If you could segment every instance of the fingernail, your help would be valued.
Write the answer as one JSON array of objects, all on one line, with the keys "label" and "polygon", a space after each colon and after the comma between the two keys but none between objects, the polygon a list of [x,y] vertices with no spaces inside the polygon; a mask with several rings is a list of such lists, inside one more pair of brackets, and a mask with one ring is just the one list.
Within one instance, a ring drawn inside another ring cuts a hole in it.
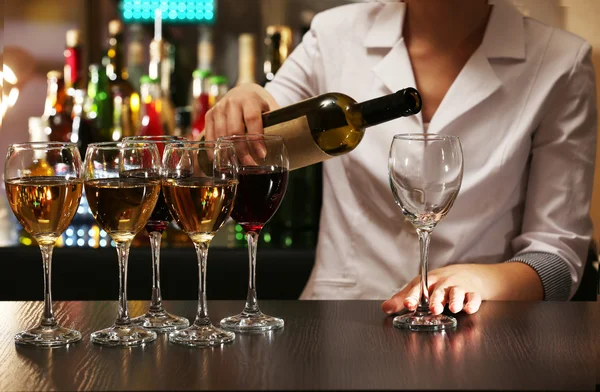
[{"label": "fingernail", "polygon": [[382,304],[382,309],[385,313],[390,314],[394,313],[393,312],[393,306],[387,301]]}]

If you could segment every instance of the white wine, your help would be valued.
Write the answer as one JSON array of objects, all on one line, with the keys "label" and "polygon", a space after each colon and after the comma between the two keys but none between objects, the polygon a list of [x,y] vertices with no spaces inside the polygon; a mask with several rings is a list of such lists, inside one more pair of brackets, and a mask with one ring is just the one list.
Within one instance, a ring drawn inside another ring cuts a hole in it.
[{"label": "white wine", "polygon": [[336,156],[345,154],[356,148],[362,139],[366,128],[401,117],[417,114],[421,109],[421,97],[415,88],[406,88],[395,93],[359,103],[349,96],[339,93],[328,93],[302,101],[298,103],[263,114],[262,119],[265,134],[279,135],[284,138],[289,155],[290,169],[295,169],[314,164]]},{"label": "white wine", "polygon": [[71,222],[77,210],[82,193],[82,181],[78,179],[66,179],[62,177],[26,177],[5,181],[6,191],[11,208],[24,229],[42,245],[53,245]]}]

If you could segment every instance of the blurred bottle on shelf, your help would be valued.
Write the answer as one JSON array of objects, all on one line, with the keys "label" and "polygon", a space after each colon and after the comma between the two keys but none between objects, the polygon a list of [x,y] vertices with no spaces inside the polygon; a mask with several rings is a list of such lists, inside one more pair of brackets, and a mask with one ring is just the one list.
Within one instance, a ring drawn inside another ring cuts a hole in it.
[{"label": "blurred bottle on shelf", "polygon": [[124,47],[124,30],[123,23],[119,20],[110,20],[108,29],[109,31],[108,49],[106,53],[106,74],[109,80],[110,91],[113,101],[112,109],[119,117],[121,122],[117,129],[113,131],[113,140],[118,140],[123,137],[135,135],[138,127],[139,109],[139,104],[136,108],[136,103],[139,103],[139,97],[128,80],[128,73],[125,67],[123,51]]},{"label": "blurred bottle on shelf", "polygon": [[161,102],[162,108],[160,114],[165,134],[169,135],[173,134],[175,126],[174,121],[175,112],[174,107],[171,101],[171,75],[174,64],[174,47],[163,39],[162,28],[162,13],[160,9],[156,9],[155,14],[154,37],[150,44],[150,60],[148,76],[152,79],[158,81],[162,93]]},{"label": "blurred bottle on shelf", "polygon": [[238,41],[238,75],[236,83],[236,86],[248,83],[256,83],[255,75],[256,69],[256,59],[255,36],[252,34],[244,33],[239,36]]},{"label": "blurred bottle on shelf", "polygon": [[89,78],[87,94],[86,106],[84,110],[87,118],[93,124],[96,131],[94,141],[99,142],[115,141],[118,140],[118,135],[113,135],[113,101],[107,74],[104,68],[96,63],[89,66]]},{"label": "blurred bottle on shelf", "polygon": [[220,75],[209,76],[208,84],[209,86],[209,108],[213,107],[229,90],[229,82],[227,77]]},{"label": "blurred bottle on shelf", "polygon": [[80,152],[81,158],[84,159],[87,147],[90,143],[93,143],[96,138],[96,130],[92,121],[88,119],[84,111],[84,103],[86,96],[85,90],[79,89],[75,89],[72,93],[74,104],[72,114],[72,130],[70,136],[70,141],[77,144]]},{"label": "blurred bottle on shelf", "polygon": [[206,70],[211,73],[214,71],[213,67],[214,55],[213,34],[212,27],[203,25],[198,28],[199,35],[197,47],[197,69]]},{"label": "blurred bottle on shelf", "polygon": [[45,131],[48,136],[49,141],[66,142],[70,142],[71,124],[71,114],[67,105],[68,98],[66,92],[63,74],[59,71],[50,71],[47,75],[48,86],[43,117],[48,125]]},{"label": "blurred bottle on shelf", "polygon": [[192,90],[192,96],[190,104],[192,108],[192,121],[193,121],[191,138],[195,141],[200,139],[205,128],[205,118],[206,114],[210,108],[209,97],[209,78],[211,74],[209,70],[197,69],[193,73]]},{"label": "blurred bottle on shelf", "polygon": [[283,25],[271,25],[266,28],[265,47],[266,45],[266,55],[263,67],[264,78],[262,82],[263,86],[274,78],[275,75],[289,55],[292,50],[292,31],[290,27]]},{"label": "blurred bottle on shelf", "polygon": [[161,136],[166,134],[162,118],[162,107],[160,80],[147,75],[143,75],[140,82],[141,88],[141,113],[142,117],[140,129],[138,134],[141,136]]},{"label": "blurred bottle on shelf", "polygon": [[190,139],[192,134],[192,120],[191,122],[192,115],[192,111],[190,107],[176,107],[175,122],[176,125],[174,135],[184,137]]},{"label": "blurred bottle on shelf", "polygon": [[65,62],[63,75],[64,75],[65,88],[68,95],[72,97],[75,89],[80,89],[84,87],[83,58],[83,52],[80,35],[80,31],[77,29],[69,29],[66,34],[66,47],[64,51]]},{"label": "blurred bottle on shelf", "polygon": [[142,25],[136,23],[128,26],[130,39],[128,44],[127,57],[127,65],[128,81],[132,86],[134,91],[139,92],[140,90],[140,78],[146,73],[145,68],[145,56],[144,33]]}]

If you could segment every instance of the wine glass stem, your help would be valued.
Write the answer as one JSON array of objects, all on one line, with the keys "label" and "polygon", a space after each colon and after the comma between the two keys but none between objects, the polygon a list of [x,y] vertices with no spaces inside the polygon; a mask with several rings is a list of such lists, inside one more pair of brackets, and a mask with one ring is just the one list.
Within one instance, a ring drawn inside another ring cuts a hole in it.
[{"label": "wine glass stem", "polygon": [[249,273],[248,290],[247,299],[244,310],[244,313],[256,314],[260,312],[257,301],[256,286],[255,278],[256,274],[256,260],[258,240],[259,233],[250,231],[246,233],[246,236],[248,245],[249,261]]},{"label": "wine glass stem", "polygon": [[208,250],[210,241],[194,243],[197,255],[199,267],[199,296],[197,314],[194,324],[197,326],[204,326],[211,325],[211,322],[208,316],[206,293],[206,271]]},{"label": "wine glass stem", "polygon": [[430,313],[429,302],[429,296],[427,275],[430,238],[431,232],[430,230],[416,229],[419,238],[420,252],[420,297],[419,304],[416,311],[420,313]]},{"label": "wine glass stem", "polygon": [[52,256],[54,245],[52,244],[39,244],[43,259],[44,275],[44,313],[40,325],[50,327],[55,326],[56,322],[53,315],[51,289],[51,272]]},{"label": "wine glass stem", "polygon": [[149,235],[151,245],[152,257],[152,267],[153,277],[152,296],[150,308],[150,311],[157,313],[163,311],[161,291],[160,284],[160,256],[162,232],[156,231],[151,231]]},{"label": "wine glass stem", "polygon": [[118,255],[119,269],[119,310],[118,317],[116,321],[116,325],[125,325],[130,323],[129,313],[128,313],[127,290],[127,281],[128,259],[131,241],[125,242],[116,242],[116,246]]}]

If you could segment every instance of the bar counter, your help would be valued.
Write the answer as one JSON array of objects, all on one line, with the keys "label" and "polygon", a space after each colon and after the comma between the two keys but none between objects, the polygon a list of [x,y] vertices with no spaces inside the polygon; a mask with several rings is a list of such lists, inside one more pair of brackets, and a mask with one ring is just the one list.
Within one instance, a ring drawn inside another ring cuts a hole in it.
[{"label": "bar counter", "polygon": [[[66,348],[48,350],[14,346],[13,339],[15,333],[37,322],[42,311],[42,302],[0,302],[0,390],[259,390],[379,390],[386,389],[421,390],[594,390],[596,379],[596,349],[599,345],[596,323],[597,304],[593,302],[484,302],[476,315],[458,314],[458,328],[453,332],[419,333],[393,328],[392,319],[381,312],[380,301],[260,301],[263,311],[285,318],[285,329],[267,334],[238,334],[233,344],[211,349],[188,348],[169,343],[165,335],[159,335],[158,340],[143,347],[127,349],[101,347],[90,343],[90,332],[112,325],[117,313],[117,301],[55,302],[55,313],[60,323],[82,331],[83,340]],[[209,300],[209,313],[213,322],[240,311],[243,301],[213,301]],[[194,319],[196,301],[166,301],[168,311]],[[130,301],[130,311],[133,316],[143,313],[149,303],[145,301]]]}]

